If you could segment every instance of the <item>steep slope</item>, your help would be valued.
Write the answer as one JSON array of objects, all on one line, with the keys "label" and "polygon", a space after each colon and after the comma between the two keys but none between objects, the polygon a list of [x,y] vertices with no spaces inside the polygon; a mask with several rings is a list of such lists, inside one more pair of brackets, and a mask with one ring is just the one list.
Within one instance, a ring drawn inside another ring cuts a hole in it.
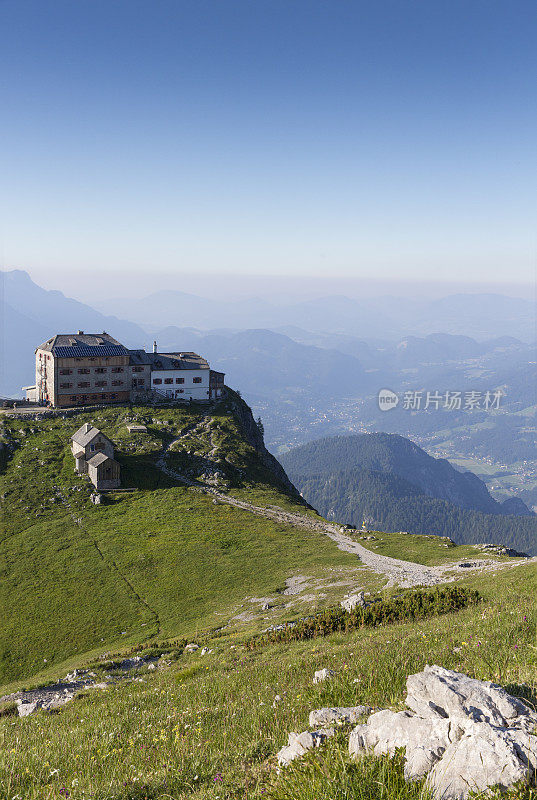
[{"label": "steep slope", "polygon": [[[414,800],[425,797],[421,782],[405,782],[401,754],[391,759],[365,755],[357,761],[348,757],[348,728],[339,728],[329,743],[282,771],[277,771],[275,754],[287,741],[289,731],[307,731],[310,711],[321,707],[367,705],[378,708],[398,707],[404,698],[406,677],[423,669],[425,664],[437,664],[479,679],[495,681],[526,702],[533,705],[536,691],[535,602],[536,564],[514,568],[506,581],[494,574],[465,580],[464,585],[481,592],[480,604],[445,615],[362,628],[305,641],[277,644],[253,651],[245,650],[242,638],[221,632],[216,638],[196,637],[201,647],[194,653],[186,652],[181,641],[168,642],[163,658],[126,675],[115,669],[113,686],[85,691],[54,714],[38,713],[27,720],[7,715],[10,706],[5,702],[0,720],[0,786],[10,787],[6,798],[97,800],[223,800],[267,800],[346,800],[350,798]],[[534,791],[523,784],[509,794],[510,800],[534,800]],[[106,661],[92,664],[100,681],[112,668]],[[312,681],[315,670],[331,670],[328,680],[315,686]]]},{"label": "steep slope", "polygon": [[[355,556],[342,552],[325,535],[256,516],[243,509],[218,503],[210,496],[170,478],[157,465],[165,448],[178,439],[179,445],[170,452],[170,463],[187,469],[192,482],[202,481],[234,496],[310,513],[273,457],[267,452],[247,406],[232,392],[229,400],[209,409],[197,406],[156,410],[151,408],[104,408],[89,414],[53,415],[40,420],[2,417],[3,467],[0,479],[2,534],[0,549],[0,681],[31,675],[43,667],[95,648],[121,647],[164,636],[186,634],[230,622],[246,595],[264,595],[284,585],[288,578],[306,568],[314,575],[326,569],[358,563]],[[94,423],[115,441],[124,486],[136,491],[112,494],[104,505],[95,506],[89,501],[92,488],[85,479],[74,475],[68,439],[85,420]],[[128,420],[145,421],[148,434],[130,434],[125,427]]]}]

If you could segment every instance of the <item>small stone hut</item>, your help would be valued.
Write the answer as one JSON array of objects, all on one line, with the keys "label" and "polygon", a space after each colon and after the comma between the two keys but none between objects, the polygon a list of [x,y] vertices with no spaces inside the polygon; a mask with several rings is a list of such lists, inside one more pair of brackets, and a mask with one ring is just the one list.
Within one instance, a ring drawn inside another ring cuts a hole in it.
[{"label": "small stone hut", "polygon": [[101,451],[87,461],[88,472],[88,476],[97,490],[107,490],[119,488],[121,483],[120,472],[120,465],[115,459],[111,458]]},{"label": "small stone hut", "polygon": [[114,458],[114,446],[111,440],[97,428],[86,422],[71,438],[71,448],[75,461],[75,471],[79,474],[87,474],[96,488],[101,490],[121,488],[120,464]]}]

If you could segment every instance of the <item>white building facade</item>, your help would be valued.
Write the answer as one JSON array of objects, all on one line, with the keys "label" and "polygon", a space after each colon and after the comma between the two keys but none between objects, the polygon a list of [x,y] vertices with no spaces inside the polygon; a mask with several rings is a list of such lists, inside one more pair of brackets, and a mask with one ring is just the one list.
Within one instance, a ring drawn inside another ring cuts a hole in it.
[{"label": "white building facade", "polygon": [[208,400],[210,393],[209,379],[210,375],[210,369],[156,369],[151,372],[151,389],[167,398],[192,400]]}]

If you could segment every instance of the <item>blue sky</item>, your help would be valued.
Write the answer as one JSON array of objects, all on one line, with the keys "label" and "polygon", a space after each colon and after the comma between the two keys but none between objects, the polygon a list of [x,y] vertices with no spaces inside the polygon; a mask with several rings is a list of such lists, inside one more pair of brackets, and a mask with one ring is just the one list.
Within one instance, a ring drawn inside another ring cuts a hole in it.
[{"label": "blue sky", "polygon": [[532,282],[536,258],[537,5],[533,2],[402,0],[359,1],[177,0],[0,0],[2,143],[1,255],[4,268],[23,268],[39,278],[64,272],[85,277],[93,268],[121,278],[128,271],[317,275],[433,280]]}]

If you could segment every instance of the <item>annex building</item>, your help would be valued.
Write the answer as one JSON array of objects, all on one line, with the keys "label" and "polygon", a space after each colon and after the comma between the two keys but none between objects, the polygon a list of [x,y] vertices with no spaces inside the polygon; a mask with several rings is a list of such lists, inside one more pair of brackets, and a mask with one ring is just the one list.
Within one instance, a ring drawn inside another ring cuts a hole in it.
[{"label": "annex building", "polygon": [[155,342],[151,353],[141,350],[130,350],[107,333],[93,334],[78,331],[73,334],[57,334],[39,346],[35,352],[35,386],[25,387],[26,399],[60,408],[97,403],[112,403],[148,400],[157,397],[169,399],[207,401],[220,398],[224,385],[224,373],[212,370],[204,358],[193,352],[158,353]]}]

